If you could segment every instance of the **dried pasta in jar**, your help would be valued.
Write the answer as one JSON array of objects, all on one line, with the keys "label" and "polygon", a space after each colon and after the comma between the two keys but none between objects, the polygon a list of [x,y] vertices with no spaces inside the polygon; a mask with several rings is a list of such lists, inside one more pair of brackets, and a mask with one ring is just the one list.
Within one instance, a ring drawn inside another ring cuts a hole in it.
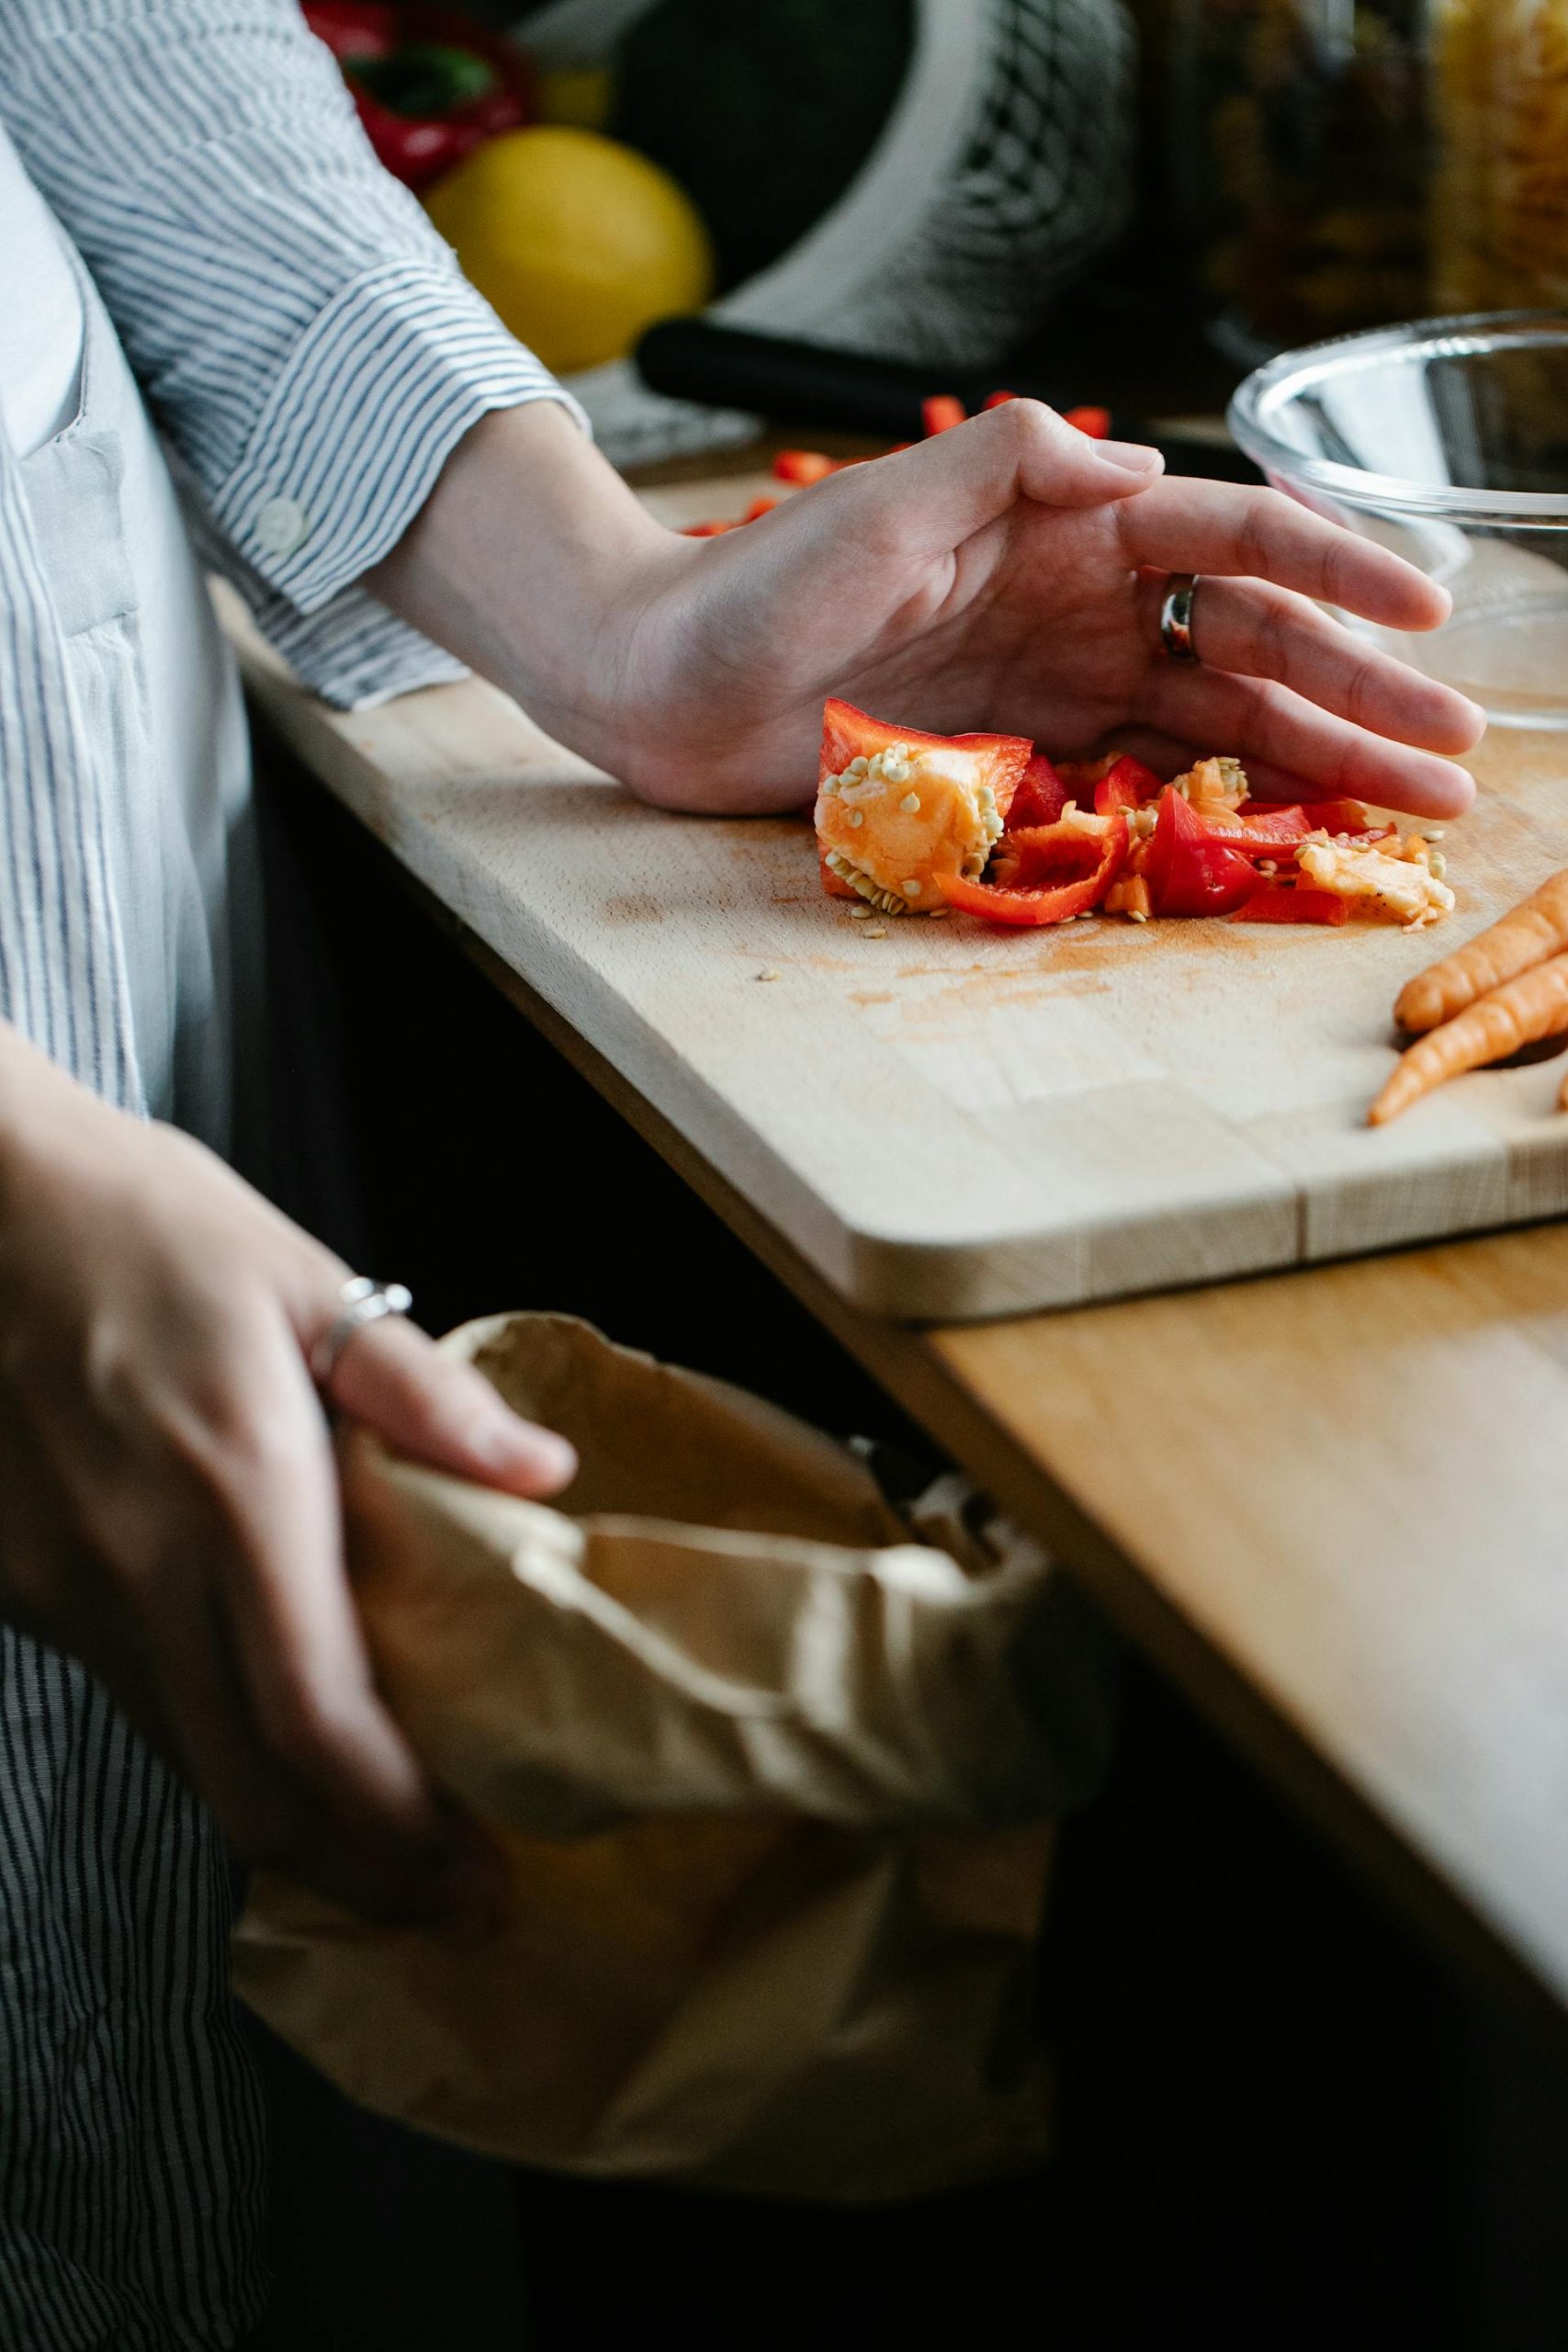
[{"label": "dried pasta in jar", "polygon": [[1433,104],[1438,155],[1432,206],[1436,305],[1444,311],[1568,304],[1568,0],[1432,0]]},{"label": "dried pasta in jar", "polygon": [[1237,357],[1421,312],[1427,273],[1425,0],[1171,0],[1169,82],[1175,105],[1173,165],[1204,289],[1221,310],[1220,338]]}]

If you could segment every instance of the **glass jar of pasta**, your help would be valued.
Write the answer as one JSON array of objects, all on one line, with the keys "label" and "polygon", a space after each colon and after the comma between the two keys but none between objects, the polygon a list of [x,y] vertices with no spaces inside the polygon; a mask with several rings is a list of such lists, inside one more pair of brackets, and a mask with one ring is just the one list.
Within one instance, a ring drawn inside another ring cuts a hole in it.
[{"label": "glass jar of pasta", "polygon": [[1568,0],[1430,0],[1431,84],[1435,155],[1432,209],[1432,309],[1442,311],[1568,306]]},{"label": "glass jar of pasta", "polygon": [[[1169,69],[1174,133],[1173,175],[1201,290],[1215,315],[1219,338],[1234,357],[1251,363],[1283,346],[1423,312],[1428,288],[1427,10],[1433,0],[1171,0]],[[1509,0],[1472,0],[1477,16]]]}]

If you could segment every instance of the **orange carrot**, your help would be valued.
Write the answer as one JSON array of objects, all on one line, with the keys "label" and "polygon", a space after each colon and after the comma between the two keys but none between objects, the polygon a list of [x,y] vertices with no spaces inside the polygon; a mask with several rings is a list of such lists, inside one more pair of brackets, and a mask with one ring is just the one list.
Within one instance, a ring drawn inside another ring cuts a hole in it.
[{"label": "orange carrot", "polygon": [[1568,1029],[1568,955],[1557,955],[1478,999],[1450,1022],[1419,1039],[1404,1055],[1369,1112],[1369,1125],[1383,1125],[1445,1080],[1506,1057],[1528,1045]]},{"label": "orange carrot", "polygon": [[1407,982],[1396,1001],[1395,1019],[1405,1031],[1418,1034],[1437,1028],[1489,991],[1568,947],[1568,868],[1554,875],[1521,904],[1465,945]]}]

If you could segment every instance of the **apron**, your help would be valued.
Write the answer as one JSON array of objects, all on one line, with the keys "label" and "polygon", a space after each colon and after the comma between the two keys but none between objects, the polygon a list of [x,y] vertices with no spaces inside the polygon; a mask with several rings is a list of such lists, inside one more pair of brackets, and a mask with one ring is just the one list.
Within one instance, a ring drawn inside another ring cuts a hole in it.
[{"label": "apron", "polygon": [[[147,2352],[236,2345],[260,2312],[264,2143],[260,2103],[229,1986],[230,1871],[207,1813],[123,1724],[103,1692],[77,1666],[8,1631],[0,1633],[0,2343],[10,2352]],[[235,673],[184,530],[168,472],[107,314],[73,249],[86,312],[79,409],[63,429],[20,462],[23,486],[98,776],[105,863],[120,929],[141,1102],[226,1151],[235,1136],[232,1070],[253,1070],[261,931],[243,713]]]}]

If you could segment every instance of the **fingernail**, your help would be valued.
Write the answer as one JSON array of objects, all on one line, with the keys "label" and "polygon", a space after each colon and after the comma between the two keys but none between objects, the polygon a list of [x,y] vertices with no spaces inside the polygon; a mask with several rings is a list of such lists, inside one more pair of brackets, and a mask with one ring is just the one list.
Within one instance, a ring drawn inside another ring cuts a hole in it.
[{"label": "fingernail", "polygon": [[1152,447],[1112,440],[1100,440],[1094,444],[1096,454],[1112,465],[1129,471],[1145,471],[1163,467],[1162,454]]},{"label": "fingernail", "polygon": [[573,1446],[556,1433],[508,1415],[494,1421],[475,1434],[474,1449],[483,1462],[497,1472],[516,1476],[520,1475],[558,1487],[565,1486],[575,1475],[579,1462]]}]

